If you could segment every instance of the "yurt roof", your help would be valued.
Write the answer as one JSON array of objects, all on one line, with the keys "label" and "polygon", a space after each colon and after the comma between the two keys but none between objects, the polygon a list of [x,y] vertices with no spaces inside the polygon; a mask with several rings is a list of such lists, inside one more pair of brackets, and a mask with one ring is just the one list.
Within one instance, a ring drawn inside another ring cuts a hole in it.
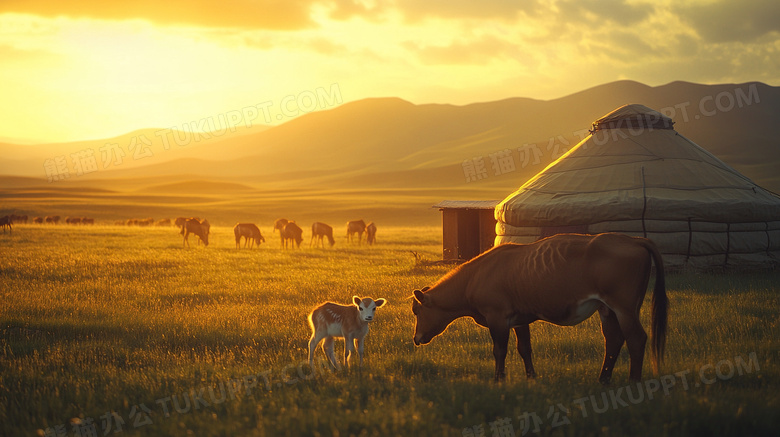
[{"label": "yurt roof", "polygon": [[780,198],[758,186],[749,179],[673,129],[671,119],[643,105],[626,105],[595,121],[590,135],[557,160],[524,184],[496,207],[496,219],[513,226],[555,226],[635,219],[639,216],[660,220],[692,220],[722,222],[755,222],[775,220],[780,216]]}]

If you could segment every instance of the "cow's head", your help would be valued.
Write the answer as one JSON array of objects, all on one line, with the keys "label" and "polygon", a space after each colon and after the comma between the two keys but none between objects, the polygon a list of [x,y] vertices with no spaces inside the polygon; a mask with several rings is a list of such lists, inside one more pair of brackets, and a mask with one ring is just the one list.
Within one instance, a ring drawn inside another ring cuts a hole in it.
[{"label": "cow's head", "polygon": [[370,322],[373,320],[376,309],[383,306],[387,301],[383,298],[378,299],[375,301],[370,298],[361,299],[357,296],[353,296],[353,303],[358,309],[358,314],[361,321],[366,322]]},{"label": "cow's head", "polygon": [[430,287],[426,287],[421,290],[414,290],[414,299],[412,303],[412,311],[415,317],[415,329],[413,341],[417,345],[426,344],[430,342],[433,338],[442,333],[453,320],[453,317],[445,311],[436,307],[433,297],[425,293]]}]

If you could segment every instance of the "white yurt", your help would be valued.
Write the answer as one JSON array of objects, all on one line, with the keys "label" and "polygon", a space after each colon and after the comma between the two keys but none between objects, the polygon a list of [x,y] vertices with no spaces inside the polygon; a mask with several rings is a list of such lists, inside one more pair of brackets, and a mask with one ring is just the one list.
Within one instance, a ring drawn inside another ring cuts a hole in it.
[{"label": "white yurt", "polygon": [[496,244],[508,242],[529,243],[550,235],[569,232],[587,233],[618,232],[636,236],[644,236],[654,241],[662,252],[666,266],[675,269],[705,270],[722,268],[735,269],[776,268],[780,263],[780,197],[762,188],[675,130],[671,119],[645,106],[633,104],[621,107],[594,122],[590,135],[519,188],[496,206]]}]

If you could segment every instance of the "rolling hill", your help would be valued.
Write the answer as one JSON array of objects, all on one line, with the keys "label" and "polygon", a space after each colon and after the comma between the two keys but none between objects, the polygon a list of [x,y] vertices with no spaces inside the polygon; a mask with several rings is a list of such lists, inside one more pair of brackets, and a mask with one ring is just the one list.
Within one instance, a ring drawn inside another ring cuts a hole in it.
[{"label": "rolling hill", "polygon": [[[675,121],[675,129],[769,190],[780,192],[780,148],[773,128],[780,124],[780,88],[758,83],[707,85],[679,82],[653,87],[630,81],[616,81],[550,101],[516,98],[458,106],[445,104],[415,104],[396,98],[375,98],[351,102],[329,110],[307,114],[278,126],[215,135],[148,129],[110,139],[64,144],[24,145],[0,144],[0,187],[16,191],[37,186],[82,187],[96,186],[139,197],[169,192],[178,195],[191,189],[193,194],[216,196],[248,193],[255,189],[258,199],[267,193],[279,191],[297,195],[313,190],[328,198],[328,191],[353,190],[377,193],[384,189],[423,194],[415,209],[443,197],[502,198],[584,137],[592,121],[625,103],[640,103],[665,113]],[[44,161],[63,155],[70,165],[70,178],[47,183]],[[78,153],[91,150],[98,169],[81,175],[73,165]],[[462,163],[483,162],[487,176],[477,181],[466,181]],[[514,164],[511,169],[494,167],[492,158],[504,151]],[[107,145],[120,148],[123,154],[118,161]],[[3,209],[14,202],[3,201]]]}]

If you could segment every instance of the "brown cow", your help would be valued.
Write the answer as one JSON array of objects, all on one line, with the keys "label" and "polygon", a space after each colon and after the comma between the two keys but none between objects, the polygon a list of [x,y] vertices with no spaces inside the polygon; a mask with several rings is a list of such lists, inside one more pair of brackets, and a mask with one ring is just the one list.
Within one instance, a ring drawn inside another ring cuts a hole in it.
[{"label": "brown cow", "polygon": [[28,216],[26,215],[21,215],[11,214],[10,217],[12,222],[15,223],[21,223],[26,224],[28,220]]},{"label": "brown cow", "polygon": [[59,215],[54,215],[56,216],[46,216],[44,220],[45,222],[46,223],[55,224],[55,225],[59,223],[60,217]]},{"label": "brown cow", "polygon": [[525,362],[526,373],[529,378],[536,376],[532,363],[529,324],[537,320],[572,327],[599,311],[605,343],[605,356],[599,379],[604,384],[609,383],[615,363],[623,344],[627,343],[630,359],[630,380],[640,381],[647,336],[640,322],[639,314],[651,273],[651,261],[656,265],[656,277],[651,310],[651,339],[654,369],[656,373],[664,352],[668,305],[665,289],[663,261],[654,243],[647,239],[616,234],[583,235],[561,234],[529,244],[503,244],[492,249],[453,270],[429,288],[414,291],[412,310],[416,319],[414,341],[415,345],[426,344],[442,332],[458,317],[470,317],[478,324],[488,328],[493,342],[496,381],[505,379],[505,360],[511,327],[516,332],[518,352]]},{"label": "brown cow", "polygon": [[81,217],[66,217],[65,222],[66,224],[70,224],[77,225],[81,223]]},{"label": "brown cow", "polygon": [[94,218],[82,217],[81,219],[81,223],[85,225],[94,225]]},{"label": "brown cow", "polygon": [[271,232],[277,232],[275,231],[279,230],[281,242],[281,248],[284,248],[285,244],[284,237],[281,235],[284,228],[290,221],[286,219],[282,218],[275,220],[274,225],[273,231]]},{"label": "brown cow", "polygon": [[365,222],[361,219],[356,221],[349,221],[347,224],[347,238],[349,242],[353,242],[353,238],[354,234],[358,234],[358,239],[359,245],[362,244],[362,238],[364,231],[365,233],[366,226]]},{"label": "brown cow", "polygon": [[12,221],[11,216],[7,215],[6,216],[0,217],[0,227],[2,227],[3,231],[4,235],[5,233],[5,228],[8,227],[10,233],[12,233]]},{"label": "brown cow", "polygon": [[366,226],[366,237],[367,243],[372,246],[375,242],[376,238],[376,233],[377,229],[376,225],[372,222]]},{"label": "brown cow", "polygon": [[310,242],[310,247],[312,247],[312,244],[317,237],[318,248],[321,244],[324,249],[324,237],[327,237],[331,248],[335,243],[333,235],[333,228],[326,224],[320,222],[316,222],[312,224],[312,236]]},{"label": "brown cow", "polygon": [[290,243],[290,248],[294,248],[294,245],[300,248],[300,244],[303,239],[302,235],[304,231],[294,222],[288,222],[281,231],[283,246],[286,250],[288,242]]},{"label": "brown cow", "polygon": [[41,224],[44,223],[44,218],[42,217],[34,217],[33,219],[33,223],[37,224]]},{"label": "brown cow", "polygon": [[265,240],[257,226],[251,223],[238,223],[233,227],[236,244],[236,248],[240,250],[240,243],[241,237],[245,237],[245,243],[244,248],[250,242],[250,249],[254,243],[260,246],[261,242],[265,242]]},{"label": "brown cow", "polygon": [[156,222],[155,225],[155,226],[160,227],[170,227],[171,225],[171,220],[168,218],[164,218],[166,219],[161,219]]},{"label": "brown cow", "polygon": [[208,223],[205,219],[201,222],[197,220],[193,219],[188,219],[183,226],[183,246],[185,245],[189,248],[188,237],[190,234],[194,234],[199,237],[206,247],[209,243],[208,240],[210,227]]}]

